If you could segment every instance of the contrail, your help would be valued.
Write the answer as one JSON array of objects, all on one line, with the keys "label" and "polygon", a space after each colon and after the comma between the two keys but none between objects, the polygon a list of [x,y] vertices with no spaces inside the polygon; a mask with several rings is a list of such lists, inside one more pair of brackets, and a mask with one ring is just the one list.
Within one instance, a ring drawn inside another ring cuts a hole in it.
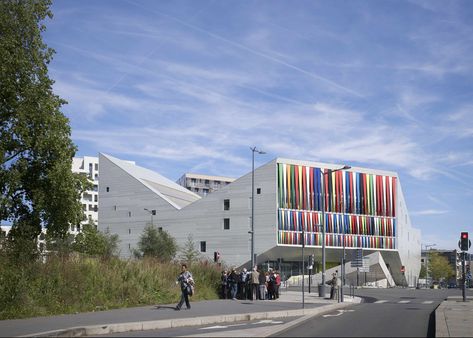
[{"label": "contrail", "polygon": [[216,39],[224,42],[233,46],[244,50],[253,54],[264,58],[297,71],[310,77],[328,84],[331,86],[357,97],[363,98],[364,96],[357,92],[349,88],[343,86],[333,81],[318,75],[312,73],[292,64],[286,62],[277,58],[267,54],[248,47],[242,44],[235,42],[216,34],[194,25],[188,23],[170,15],[161,12],[156,10],[151,10],[133,2],[126,1],[145,10],[154,12],[169,19],[194,30],[208,35]]}]

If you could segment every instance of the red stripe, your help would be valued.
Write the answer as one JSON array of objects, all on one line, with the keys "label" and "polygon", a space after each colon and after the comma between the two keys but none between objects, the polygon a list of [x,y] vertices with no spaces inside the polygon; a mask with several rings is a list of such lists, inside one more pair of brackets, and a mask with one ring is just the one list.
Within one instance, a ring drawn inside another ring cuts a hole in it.
[{"label": "red stripe", "polygon": [[389,181],[389,177],[387,176],[385,177],[386,187],[386,214],[387,216],[391,216],[390,205],[390,192],[389,185],[390,187]]},{"label": "red stripe", "polygon": [[307,206],[307,181],[306,172],[306,168],[304,165],[302,168],[302,181],[303,187],[302,192],[303,190],[302,208],[304,209],[308,209]]},{"label": "red stripe", "polygon": [[397,178],[395,177],[393,177],[393,198],[392,196],[393,204],[393,209],[392,213],[393,217],[396,217],[396,184]]}]

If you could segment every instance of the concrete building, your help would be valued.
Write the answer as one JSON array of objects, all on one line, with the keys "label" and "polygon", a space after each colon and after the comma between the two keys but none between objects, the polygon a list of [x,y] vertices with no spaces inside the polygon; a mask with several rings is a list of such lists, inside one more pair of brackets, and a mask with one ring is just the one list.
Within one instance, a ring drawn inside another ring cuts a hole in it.
[{"label": "concrete building", "polygon": [[218,190],[223,187],[233,182],[236,179],[222,176],[203,175],[201,174],[185,173],[177,182],[178,184],[197,194],[201,196],[205,196],[208,194]]},{"label": "concrete building", "polygon": [[[303,229],[306,255],[312,254],[320,263],[322,239],[321,232],[322,215],[326,220],[326,253],[328,262],[339,262],[344,242],[348,261],[356,249],[363,249],[363,256],[380,252],[381,259],[377,257],[376,262],[382,261],[383,270],[391,275],[386,277],[397,285],[415,285],[420,271],[421,254],[420,231],[412,227],[397,173],[355,167],[345,171],[327,172],[341,167],[337,165],[277,158],[255,169],[254,232],[255,250],[258,264],[295,266],[300,261]],[[219,252],[223,262],[232,265],[249,267],[250,258],[251,200],[251,172],[207,196],[201,197],[152,171],[100,153],[101,183],[99,189],[99,228],[103,230],[107,228],[121,237],[121,256],[129,257],[147,223],[151,223],[166,230],[181,244],[185,243],[188,235],[192,234],[203,256],[213,260],[213,252]],[[322,212],[322,198],[325,198],[325,213]],[[326,188],[322,192],[322,177]],[[155,209],[155,216],[149,213]]]}]

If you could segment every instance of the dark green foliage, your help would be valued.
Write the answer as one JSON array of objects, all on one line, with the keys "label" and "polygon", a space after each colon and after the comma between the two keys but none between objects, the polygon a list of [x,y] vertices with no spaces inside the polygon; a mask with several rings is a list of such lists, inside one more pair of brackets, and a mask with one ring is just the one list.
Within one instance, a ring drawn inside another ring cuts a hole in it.
[{"label": "dark green foliage", "polygon": [[444,256],[441,255],[437,252],[432,251],[427,254],[429,255],[428,262],[429,276],[431,276],[434,281],[440,281],[451,278],[456,274],[453,268],[449,263],[448,259]]},{"label": "dark green foliage", "polygon": [[175,256],[177,251],[177,245],[176,241],[167,231],[158,229],[152,225],[147,225],[144,230],[142,234],[138,243],[138,250],[134,250],[133,255],[138,258],[145,257],[153,257],[163,262],[168,262],[172,260]]},{"label": "dark green foliage", "polygon": [[110,234],[109,231],[102,232],[96,229],[94,222],[89,222],[82,227],[82,232],[75,236],[75,241],[72,246],[74,251],[92,256],[107,258],[117,255],[118,243],[119,239],[117,234]]},{"label": "dark green foliage", "polygon": [[49,236],[61,238],[65,237],[70,224],[78,224],[83,217],[80,202],[80,193],[87,187],[87,179],[71,172],[72,158],[77,150],[71,140],[69,121],[59,109],[66,102],[53,93],[52,86],[54,81],[48,77],[48,65],[52,58],[54,51],[43,42],[41,34],[45,29],[44,20],[52,17],[49,0],[34,0],[12,1],[0,1],[0,176],[0,220],[9,220],[13,227],[9,234],[12,243],[7,246],[14,257],[27,259],[37,257],[36,239],[40,232],[42,226],[47,226]]},{"label": "dark green foliage", "polygon": [[185,243],[180,248],[180,252],[179,259],[184,262],[186,262],[190,264],[197,261],[201,258],[200,252],[196,249],[195,243],[191,234],[189,234]]}]

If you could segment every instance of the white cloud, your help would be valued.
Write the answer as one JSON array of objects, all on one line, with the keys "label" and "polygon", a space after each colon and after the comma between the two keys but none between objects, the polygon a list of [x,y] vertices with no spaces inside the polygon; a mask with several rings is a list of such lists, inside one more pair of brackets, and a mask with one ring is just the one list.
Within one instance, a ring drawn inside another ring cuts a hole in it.
[{"label": "white cloud", "polygon": [[410,214],[413,216],[428,215],[440,215],[445,214],[450,212],[447,210],[428,209],[425,210],[415,211],[412,212],[411,210]]}]

